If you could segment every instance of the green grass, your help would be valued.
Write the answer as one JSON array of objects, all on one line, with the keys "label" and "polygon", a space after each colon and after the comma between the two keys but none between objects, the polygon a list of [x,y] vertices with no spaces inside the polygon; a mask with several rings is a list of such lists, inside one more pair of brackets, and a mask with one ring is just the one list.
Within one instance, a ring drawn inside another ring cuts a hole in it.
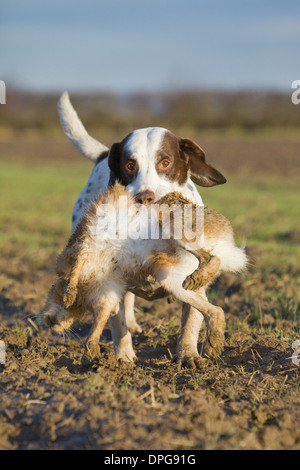
[{"label": "green grass", "polygon": [[[83,159],[82,164],[71,165],[60,162],[34,164],[0,162],[0,196],[2,202],[0,212],[0,248],[3,253],[25,255],[35,258],[38,263],[39,257],[56,253],[63,247],[70,232],[72,207],[79,193],[84,186],[91,170],[91,165]],[[256,246],[262,248],[266,263],[299,263],[300,245],[291,242],[286,234],[297,229],[300,218],[299,183],[295,178],[284,181],[279,178],[251,178],[231,177],[226,185],[212,188],[201,188],[201,193],[206,205],[218,210],[231,219],[236,233],[236,238],[238,245],[245,239],[248,246]]]},{"label": "green grass", "polygon": [[232,222],[235,231],[237,243],[241,243],[245,240],[247,246],[257,246],[266,252],[261,256],[267,256],[266,261],[285,263],[288,259],[292,264],[299,264],[300,256],[300,245],[292,240],[291,232],[300,232],[300,202],[299,178],[290,178],[285,181],[279,177],[263,177],[250,178],[230,177],[225,185],[211,188],[201,188],[201,193],[205,204],[226,215]]},{"label": "green grass", "polygon": [[38,258],[41,250],[48,254],[56,253],[58,249],[62,248],[70,232],[72,207],[79,193],[83,187],[91,170],[91,166],[87,163],[80,166],[61,165],[57,168],[54,164],[28,165],[20,163],[14,163],[0,162],[0,197],[2,202],[0,212],[0,246],[1,252],[14,254],[25,255]]}]

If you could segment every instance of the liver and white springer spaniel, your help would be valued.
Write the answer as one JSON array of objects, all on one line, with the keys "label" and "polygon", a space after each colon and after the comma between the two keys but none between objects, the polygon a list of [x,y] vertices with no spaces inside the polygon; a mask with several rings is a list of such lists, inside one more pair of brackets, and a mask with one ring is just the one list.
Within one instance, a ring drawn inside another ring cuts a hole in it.
[{"label": "liver and white springer spaniel", "polygon": [[[155,127],[135,130],[120,142],[114,143],[110,149],[89,135],[82,124],[69,99],[68,93],[64,92],[58,103],[58,109],[62,126],[66,135],[77,149],[95,164],[86,185],[80,194],[74,206],[72,218],[72,231],[74,232],[91,202],[109,186],[117,181],[124,185],[129,193],[139,202],[149,204],[156,202],[167,194],[176,191],[197,205],[204,205],[195,184],[207,187],[225,183],[225,177],[207,162],[203,150],[192,140],[185,138],[178,138],[166,129]],[[237,272],[245,268],[247,260],[244,250],[235,246],[232,229],[223,230],[222,223],[216,219],[211,226],[205,223],[204,228],[203,248],[220,259],[220,270]],[[134,294],[128,291],[120,305],[119,314],[111,316],[110,321],[115,350],[118,358],[132,362],[135,355],[132,346],[131,333],[142,331],[134,318]],[[186,304],[183,306],[182,331],[178,341],[177,354],[179,362],[183,365],[191,367],[200,367],[201,362],[197,346],[198,339],[203,317],[192,307]],[[125,315],[126,324],[122,319]],[[156,298],[154,293],[150,298]]]}]

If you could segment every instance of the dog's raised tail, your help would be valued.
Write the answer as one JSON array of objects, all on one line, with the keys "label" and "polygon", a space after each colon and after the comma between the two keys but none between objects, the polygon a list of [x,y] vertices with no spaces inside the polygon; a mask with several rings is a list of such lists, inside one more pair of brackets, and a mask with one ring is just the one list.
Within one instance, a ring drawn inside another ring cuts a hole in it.
[{"label": "dog's raised tail", "polygon": [[89,135],[83,125],[72,105],[67,91],[62,93],[62,94],[57,104],[57,107],[61,124],[66,135],[71,142],[85,157],[94,162],[104,153],[108,151],[108,148],[100,142]]}]

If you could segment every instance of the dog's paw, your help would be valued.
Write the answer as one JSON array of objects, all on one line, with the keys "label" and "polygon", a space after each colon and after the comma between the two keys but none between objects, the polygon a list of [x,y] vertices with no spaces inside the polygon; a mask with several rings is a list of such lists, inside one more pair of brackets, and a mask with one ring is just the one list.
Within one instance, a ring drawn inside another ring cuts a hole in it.
[{"label": "dog's paw", "polygon": [[127,327],[129,331],[132,335],[135,334],[141,333],[142,331],[142,329],[139,324],[135,321],[131,321],[127,323]]},{"label": "dog's paw", "polygon": [[136,355],[133,350],[134,349],[130,350],[122,350],[117,353],[116,357],[118,361],[128,363],[132,363],[137,359]]},{"label": "dog's paw", "polygon": [[186,355],[182,357],[181,357],[177,360],[178,370],[180,370],[183,368],[194,369],[200,369],[202,368],[205,361],[205,359],[198,354],[196,355]]}]

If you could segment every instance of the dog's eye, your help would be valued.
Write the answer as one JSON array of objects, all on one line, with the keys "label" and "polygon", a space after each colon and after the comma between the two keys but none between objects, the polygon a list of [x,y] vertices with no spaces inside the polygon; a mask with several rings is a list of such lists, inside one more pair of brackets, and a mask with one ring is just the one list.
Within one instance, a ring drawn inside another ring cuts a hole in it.
[{"label": "dog's eye", "polygon": [[133,172],[135,169],[135,162],[133,161],[128,161],[125,166],[126,170],[129,172]]},{"label": "dog's eye", "polygon": [[166,170],[171,164],[171,162],[169,160],[165,159],[163,160],[158,164],[160,165],[158,165],[160,170]]}]

